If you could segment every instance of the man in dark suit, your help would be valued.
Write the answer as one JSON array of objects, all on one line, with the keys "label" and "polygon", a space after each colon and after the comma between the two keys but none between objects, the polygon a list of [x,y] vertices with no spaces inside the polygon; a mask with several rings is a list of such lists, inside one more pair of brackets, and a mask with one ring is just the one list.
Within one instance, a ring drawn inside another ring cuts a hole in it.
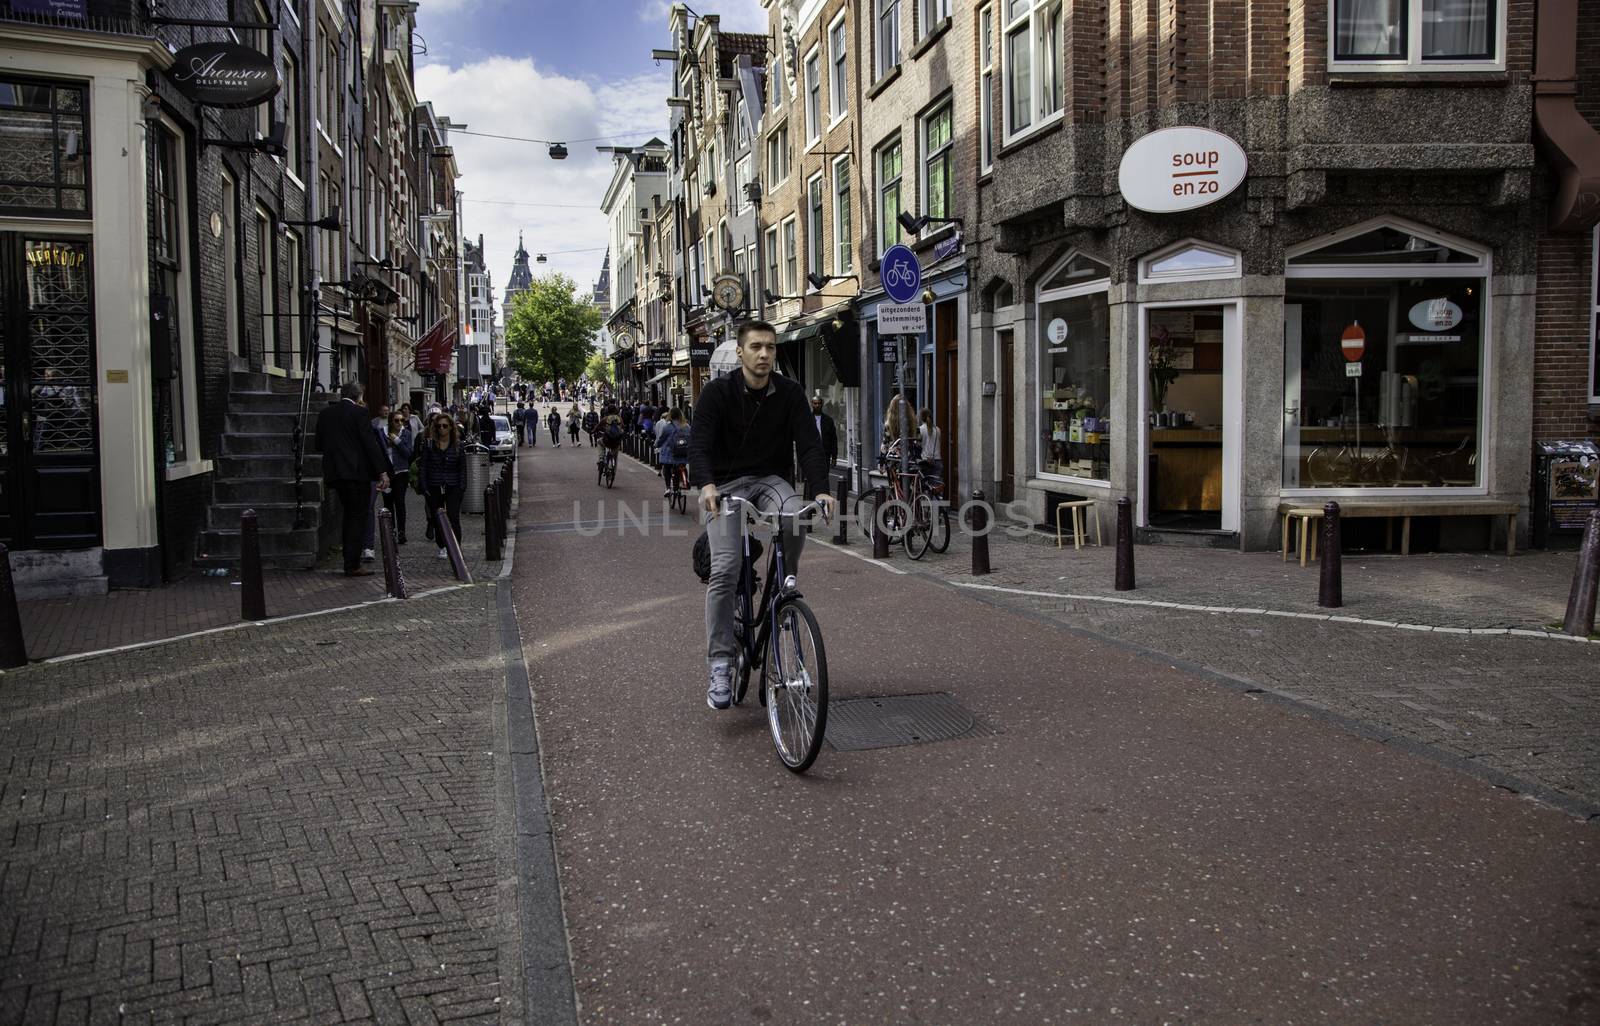
[{"label": "man in dark suit", "polygon": [[821,393],[814,393],[811,399],[811,409],[822,443],[825,459],[831,472],[837,460],[838,450],[838,440],[836,424],[832,418],[823,411]]},{"label": "man in dark suit", "polygon": [[362,545],[374,481],[382,491],[389,487],[387,461],[370,423],[366,408],[360,403],[364,389],[358,382],[347,382],[340,390],[341,398],[324,409],[318,418],[315,439],[318,451],[323,454],[323,478],[339,497],[342,509],[342,538],[345,576],[368,576],[375,572],[361,567]]}]

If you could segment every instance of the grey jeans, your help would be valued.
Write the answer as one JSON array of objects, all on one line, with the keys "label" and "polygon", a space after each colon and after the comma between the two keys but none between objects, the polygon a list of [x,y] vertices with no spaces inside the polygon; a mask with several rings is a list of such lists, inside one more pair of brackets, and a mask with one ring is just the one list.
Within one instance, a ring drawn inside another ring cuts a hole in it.
[{"label": "grey jeans", "polygon": [[[707,527],[711,564],[711,574],[706,595],[707,663],[732,662],[737,654],[733,627],[742,543],[739,517],[715,515],[710,517]],[[763,512],[791,512],[803,505],[790,483],[776,476],[738,478],[718,488],[720,495],[738,497],[756,503]],[[794,518],[781,520],[787,573],[796,573],[805,538],[796,532]]]}]

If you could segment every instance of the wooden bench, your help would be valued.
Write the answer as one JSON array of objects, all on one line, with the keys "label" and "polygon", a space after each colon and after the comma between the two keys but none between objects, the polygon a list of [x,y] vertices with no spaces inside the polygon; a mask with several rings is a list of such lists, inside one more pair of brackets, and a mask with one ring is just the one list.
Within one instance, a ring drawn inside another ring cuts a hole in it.
[{"label": "wooden bench", "polygon": [[[1389,521],[1386,548],[1393,550],[1393,526],[1395,518],[1401,521],[1400,554],[1409,555],[1412,517],[1460,517],[1477,516],[1506,518],[1506,555],[1515,555],[1516,519],[1521,508],[1518,503],[1483,499],[1440,500],[1428,499],[1396,499],[1391,501],[1377,502],[1369,500],[1339,501],[1341,519],[1362,518],[1385,518]],[[1303,508],[1311,503],[1303,501],[1279,503],[1278,514],[1281,520],[1292,510]],[[1491,526],[1488,548],[1494,549],[1493,530]]]}]

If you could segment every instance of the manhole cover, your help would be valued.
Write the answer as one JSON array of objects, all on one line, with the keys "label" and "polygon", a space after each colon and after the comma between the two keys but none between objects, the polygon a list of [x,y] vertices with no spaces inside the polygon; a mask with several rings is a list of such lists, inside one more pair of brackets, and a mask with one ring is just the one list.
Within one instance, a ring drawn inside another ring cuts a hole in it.
[{"label": "manhole cover", "polygon": [[826,740],[834,750],[855,751],[901,746],[970,737],[994,735],[997,731],[976,717],[948,693],[846,699],[829,703]]}]

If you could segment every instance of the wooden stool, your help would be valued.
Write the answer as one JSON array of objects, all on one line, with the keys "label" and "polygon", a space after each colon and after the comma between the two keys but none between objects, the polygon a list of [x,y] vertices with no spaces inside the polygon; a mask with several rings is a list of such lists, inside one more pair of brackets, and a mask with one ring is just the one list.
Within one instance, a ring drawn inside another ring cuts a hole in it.
[{"label": "wooden stool", "polygon": [[1081,549],[1084,536],[1087,532],[1086,511],[1092,508],[1094,512],[1094,539],[1097,546],[1102,545],[1100,521],[1097,502],[1093,500],[1074,500],[1059,503],[1056,508],[1055,515],[1058,548],[1063,547],[1062,511],[1070,508],[1072,516],[1072,526],[1075,550]]},{"label": "wooden stool", "polygon": [[1299,562],[1302,567],[1307,566],[1307,535],[1310,534],[1310,559],[1317,559],[1318,530],[1313,522],[1320,521],[1323,516],[1323,509],[1314,507],[1303,507],[1288,510],[1283,516],[1282,562],[1287,560],[1290,546],[1290,527],[1299,522]]}]

